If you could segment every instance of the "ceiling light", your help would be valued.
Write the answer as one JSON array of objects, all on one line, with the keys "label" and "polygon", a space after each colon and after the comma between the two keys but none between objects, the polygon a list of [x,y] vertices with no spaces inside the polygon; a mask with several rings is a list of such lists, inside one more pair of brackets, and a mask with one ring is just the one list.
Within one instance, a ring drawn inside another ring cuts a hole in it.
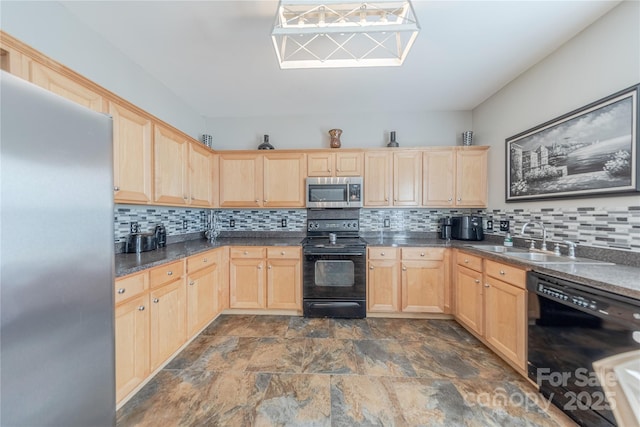
[{"label": "ceiling light", "polygon": [[362,2],[355,2],[332,0],[319,1],[307,0],[280,0],[271,37],[281,69],[307,68],[369,67],[374,66],[400,66],[404,61],[420,29],[410,0],[398,0],[394,1],[374,0]]}]

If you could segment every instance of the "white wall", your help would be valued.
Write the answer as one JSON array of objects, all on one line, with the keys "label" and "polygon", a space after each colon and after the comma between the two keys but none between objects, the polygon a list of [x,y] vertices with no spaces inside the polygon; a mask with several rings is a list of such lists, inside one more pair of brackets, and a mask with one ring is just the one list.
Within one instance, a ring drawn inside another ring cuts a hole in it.
[{"label": "white wall", "polygon": [[2,30],[130,102],[195,138],[199,138],[204,126],[204,118],[193,110],[165,86],[151,76],[92,30],[81,23],[65,8],[57,2],[47,1],[2,1],[0,7],[0,26]]},{"label": "white wall", "polygon": [[640,196],[612,197],[589,199],[570,199],[559,201],[505,203],[505,139],[628,87],[640,83],[640,2],[634,0],[624,2],[535,66],[525,72],[486,101],[473,110],[473,130],[483,144],[491,146],[489,162],[489,208],[494,209],[516,208],[531,209],[587,206],[600,207],[622,207],[640,204]]},{"label": "white wall", "polygon": [[279,116],[212,118],[206,119],[206,128],[213,137],[214,149],[220,150],[237,149],[255,149],[261,142],[264,134],[269,134],[271,143],[276,149],[329,148],[330,138],[327,132],[335,127],[344,130],[341,139],[342,148],[383,147],[389,142],[389,132],[395,130],[397,142],[403,147],[445,145],[461,145],[461,132],[471,129],[472,120],[470,111],[453,112],[421,112],[386,114],[354,114]]}]

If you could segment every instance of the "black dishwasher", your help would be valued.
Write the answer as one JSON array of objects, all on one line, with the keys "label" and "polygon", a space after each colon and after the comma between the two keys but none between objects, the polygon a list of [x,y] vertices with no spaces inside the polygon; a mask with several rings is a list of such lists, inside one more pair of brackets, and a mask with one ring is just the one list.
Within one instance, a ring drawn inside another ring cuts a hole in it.
[{"label": "black dishwasher", "polygon": [[[640,350],[640,301],[593,288],[537,272],[529,272],[527,276],[528,302],[528,377],[539,386],[542,394],[582,426],[608,426],[617,425],[614,412],[616,402],[610,402],[602,387],[593,367],[594,362],[616,355]],[[637,362],[640,372],[640,357]],[[635,355],[631,354],[635,366]]]}]

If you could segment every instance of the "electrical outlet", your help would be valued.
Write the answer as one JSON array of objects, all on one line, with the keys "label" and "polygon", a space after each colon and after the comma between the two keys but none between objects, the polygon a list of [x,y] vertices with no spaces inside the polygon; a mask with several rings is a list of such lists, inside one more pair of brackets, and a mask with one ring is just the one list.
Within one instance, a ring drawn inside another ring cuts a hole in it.
[{"label": "electrical outlet", "polygon": [[489,230],[493,230],[493,220],[487,220],[487,222],[486,229]]},{"label": "electrical outlet", "polygon": [[140,229],[139,226],[138,222],[131,222],[130,225],[130,233],[138,233]]},{"label": "electrical outlet", "polygon": [[183,222],[183,230],[187,230],[188,228],[188,220],[184,219]]},{"label": "electrical outlet", "polygon": [[230,219],[229,222],[229,226],[230,228],[234,228],[235,226],[235,219]]},{"label": "electrical outlet", "polygon": [[500,220],[500,231],[509,231],[510,225],[510,224],[509,220]]},{"label": "electrical outlet", "polygon": [[389,218],[385,218],[383,222],[384,229],[385,228],[390,228],[390,220]]},{"label": "electrical outlet", "polygon": [[286,218],[282,218],[281,221],[281,227],[287,227],[287,220]]}]

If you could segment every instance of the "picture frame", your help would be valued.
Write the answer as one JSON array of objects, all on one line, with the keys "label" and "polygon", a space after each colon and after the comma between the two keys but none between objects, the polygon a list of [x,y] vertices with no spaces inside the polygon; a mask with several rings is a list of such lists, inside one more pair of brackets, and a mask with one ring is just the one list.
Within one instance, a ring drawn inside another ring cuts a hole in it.
[{"label": "picture frame", "polygon": [[638,84],[506,139],[506,203],[524,200],[540,200],[556,198],[601,197],[636,193],[640,191],[638,170],[640,143],[638,124],[640,120],[639,96],[640,84]]}]

